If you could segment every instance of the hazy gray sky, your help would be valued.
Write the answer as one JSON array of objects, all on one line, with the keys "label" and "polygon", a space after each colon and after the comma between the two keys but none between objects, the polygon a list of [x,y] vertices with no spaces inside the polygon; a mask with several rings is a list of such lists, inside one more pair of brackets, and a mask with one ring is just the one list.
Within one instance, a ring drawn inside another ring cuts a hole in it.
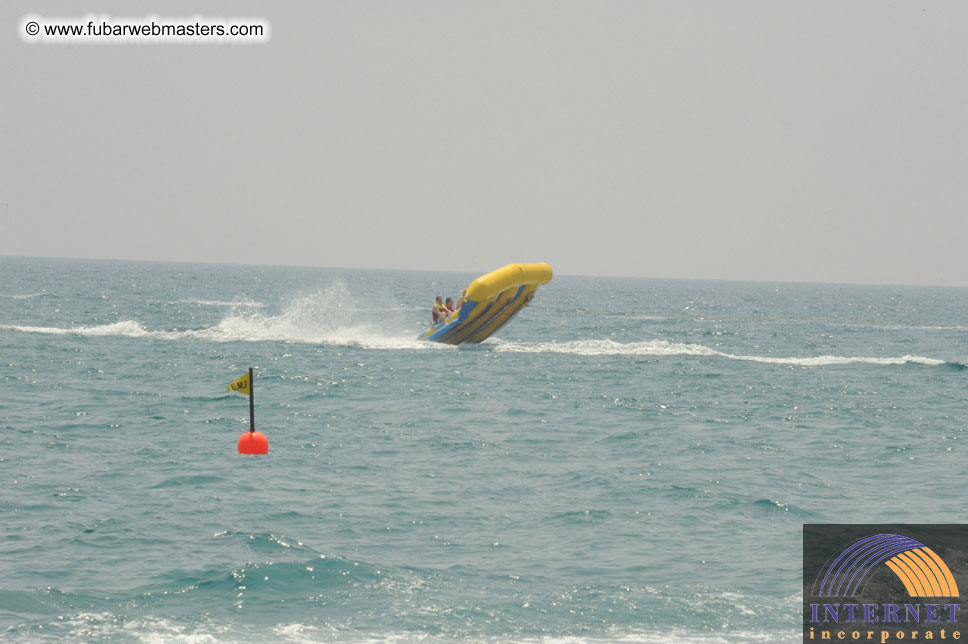
[{"label": "hazy gray sky", "polygon": [[[0,134],[0,254],[482,271],[513,261],[548,261],[558,273],[666,277],[968,285],[968,2],[482,1],[357,1],[299,3],[115,2],[60,3],[16,0],[2,3]],[[263,45],[31,45],[20,39],[19,20],[27,13],[50,17],[104,13],[116,16],[262,16],[272,24],[271,42]]]}]

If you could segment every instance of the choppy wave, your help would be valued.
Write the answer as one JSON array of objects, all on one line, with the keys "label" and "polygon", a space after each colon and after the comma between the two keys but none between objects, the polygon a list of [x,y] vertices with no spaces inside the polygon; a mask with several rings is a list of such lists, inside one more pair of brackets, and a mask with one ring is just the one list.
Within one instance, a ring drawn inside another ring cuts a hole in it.
[{"label": "choppy wave", "polygon": [[243,311],[237,309],[261,307],[259,303],[243,304],[244,300],[210,304],[233,306],[233,310],[215,325],[197,329],[150,329],[141,321],[133,319],[98,325],[81,325],[70,327],[15,325],[0,325],[0,330],[59,335],[88,336],[111,336],[172,341],[195,339],[216,342],[280,342],[323,345],[354,346],[371,349],[441,349],[444,345],[416,341],[416,332],[404,334],[392,329],[393,323],[384,323],[368,310],[358,307],[344,285],[338,283],[315,294],[294,299],[281,313],[273,315],[258,311]]},{"label": "choppy wave", "polygon": [[683,630],[672,630],[665,632],[618,632],[605,636],[477,637],[459,637],[404,631],[368,632],[338,625],[296,622],[262,626],[229,624],[207,619],[195,622],[147,616],[143,617],[122,616],[107,612],[82,612],[62,619],[44,629],[16,628],[6,632],[5,640],[13,644],[35,644],[66,641],[112,642],[116,641],[175,644],[318,644],[324,642],[339,644],[456,644],[467,641],[476,644],[791,644],[800,641],[800,634],[792,631],[786,637],[775,632],[741,632],[728,634],[693,633]]},{"label": "choppy wave", "polygon": [[[94,591],[67,591],[49,587],[35,590],[0,590],[0,633],[4,642],[23,644],[68,641],[104,642],[285,643],[333,642],[340,644],[368,644],[377,642],[455,644],[461,642],[535,644],[781,644],[798,641],[796,630],[759,630],[756,621],[773,610],[795,608],[798,596],[763,598],[704,585],[670,589],[636,585],[565,585],[549,590],[532,588],[527,581],[519,588],[469,589],[463,574],[410,565],[388,566],[323,554],[294,539],[278,534],[223,531],[212,535],[253,559],[240,567],[213,565],[190,571],[174,568],[145,580],[144,585],[118,594]],[[666,627],[651,625],[644,617],[652,610],[670,610],[681,619]],[[586,621],[561,603],[582,606],[589,616],[606,609],[610,619]],[[454,596],[465,609],[440,607],[441,596]],[[500,614],[502,628],[494,634],[492,619]],[[682,628],[680,623],[706,622],[705,627]],[[244,617],[251,614],[264,616],[257,624]],[[635,624],[618,625],[633,615]],[[730,627],[715,628],[727,621]]]},{"label": "choppy wave", "polygon": [[[549,591],[524,588],[513,590],[502,584],[497,592],[468,591],[462,574],[414,566],[387,566],[319,553],[309,546],[283,535],[224,531],[213,535],[254,559],[240,567],[210,566],[191,571],[172,569],[145,581],[145,585],[119,594],[45,588],[33,590],[0,590],[6,612],[0,607],[0,631],[3,641],[21,644],[68,641],[109,642],[277,643],[330,642],[342,644],[368,644],[377,642],[455,644],[459,642],[537,644],[780,644],[797,641],[797,632],[749,630],[756,624],[732,624],[722,632],[709,631],[709,624],[755,620],[774,608],[795,606],[799,597],[763,598],[706,586],[666,589],[649,586],[567,585]],[[683,617],[713,620],[704,628],[649,626],[636,618],[636,625],[617,625],[629,616],[643,616],[661,606]],[[600,622],[582,635],[569,634],[584,620],[560,606],[561,601],[584,607],[590,616],[605,606],[614,626]],[[439,608],[440,597],[450,595],[462,598],[467,610]],[[490,620],[479,621],[479,615],[502,615],[503,631],[491,635]],[[269,617],[258,625],[244,618],[247,613]],[[432,627],[425,627],[426,616],[432,616]],[[168,617],[172,612],[183,616],[174,620]],[[714,617],[725,610],[727,617]]]},{"label": "choppy wave", "polygon": [[781,357],[735,354],[719,351],[703,345],[672,342],[661,340],[625,343],[606,339],[602,340],[581,340],[566,342],[510,342],[494,341],[490,346],[494,351],[528,353],[554,353],[589,356],[625,355],[632,356],[694,356],[717,357],[733,360],[772,364],[810,367],[819,366],[855,364],[891,365],[916,364],[935,366],[949,364],[957,366],[962,365],[934,358],[912,355],[893,357],[850,357],[826,355],[807,357]]}]

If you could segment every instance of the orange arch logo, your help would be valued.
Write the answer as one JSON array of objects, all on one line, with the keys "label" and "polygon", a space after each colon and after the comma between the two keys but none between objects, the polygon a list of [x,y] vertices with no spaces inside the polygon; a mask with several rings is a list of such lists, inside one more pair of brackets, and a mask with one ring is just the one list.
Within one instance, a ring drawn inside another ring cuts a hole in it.
[{"label": "orange arch logo", "polygon": [[860,592],[869,574],[881,564],[885,564],[899,579],[911,597],[959,597],[959,592],[956,583],[948,567],[934,551],[916,540],[898,534],[878,534],[855,542],[842,551],[821,573],[820,597],[855,596]]}]

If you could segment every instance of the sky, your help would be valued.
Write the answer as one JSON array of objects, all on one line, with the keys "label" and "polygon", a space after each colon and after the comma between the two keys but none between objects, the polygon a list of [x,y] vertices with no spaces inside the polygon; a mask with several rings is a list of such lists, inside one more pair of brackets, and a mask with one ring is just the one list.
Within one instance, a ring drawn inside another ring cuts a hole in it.
[{"label": "sky", "polygon": [[[968,225],[968,3],[947,1],[581,1],[570,0],[239,2],[63,2],[8,0],[0,4],[0,142],[0,255],[13,255],[484,272],[507,263],[548,261],[558,274],[968,286],[965,256]],[[259,16],[272,26],[266,44],[41,44],[25,42],[18,31],[25,15],[77,17],[91,13],[115,16]]]}]

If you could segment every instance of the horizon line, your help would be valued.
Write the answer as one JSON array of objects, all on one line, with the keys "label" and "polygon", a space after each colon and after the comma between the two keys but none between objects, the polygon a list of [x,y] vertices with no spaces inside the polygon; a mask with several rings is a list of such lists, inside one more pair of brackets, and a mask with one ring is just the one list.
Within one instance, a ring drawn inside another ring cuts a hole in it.
[{"label": "horizon line", "polygon": [[[244,263],[228,261],[200,260],[137,259],[118,257],[85,257],[71,256],[11,254],[0,253],[0,259],[12,258],[21,259],[104,262],[118,262],[154,264],[200,265],[277,268],[298,268],[355,271],[383,271],[470,274],[478,273],[479,270],[410,268],[362,267],[308,264]],[[634,279],[664,281],[744,283],[802,285],[849,286],[937,288],[942,289],[968,289],[968,285],[882,282],[816,281],[789,279],[754,279],[699,277],[675,277],[648,275],[608,274],[594,274],[559,272],[552,267],[555,276],[612,279]]]}]

